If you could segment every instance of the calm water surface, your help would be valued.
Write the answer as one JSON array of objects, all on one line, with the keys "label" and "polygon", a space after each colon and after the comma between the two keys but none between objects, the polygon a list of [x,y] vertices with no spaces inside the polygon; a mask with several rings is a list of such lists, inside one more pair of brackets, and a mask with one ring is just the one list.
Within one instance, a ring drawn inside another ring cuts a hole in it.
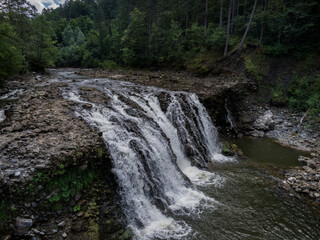
[{"label": "calm water surface", "polygon": [[218,201],[213,210],[206,210],[197,219],[185,217],[185,221],[192,226],[192,228],[199,233],[191,239],[216,240],[230,240],[234,239],[249,240],[276,240],[280,239],[289,240],[320,240],[320,218],[311,211],[310,207],[293,197],[287,196],[277,188],[278,180],[263,169],[266,164],[277,167],[280,166],[285,167],[298,165],[297,157],[302,153],[281,146],[268,140],[262,139],[251,139],[243,138],[235,141],[242,150],[247,158],[234,163],[225,163],[220,165],[210,166],[216,174],[224,179],[224,183],[221,187],[213,186],[208,186],[201,189],[209,196]]}]

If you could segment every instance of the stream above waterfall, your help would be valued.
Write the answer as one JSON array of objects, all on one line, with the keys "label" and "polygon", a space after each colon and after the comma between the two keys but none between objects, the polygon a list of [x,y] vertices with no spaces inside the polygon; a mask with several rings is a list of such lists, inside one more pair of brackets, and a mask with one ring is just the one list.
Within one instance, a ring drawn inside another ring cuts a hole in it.
[{"label": "stream above waterfall", "polygon": [[[248,160],[240,160],[222,155],[217,130],[213,125],[207,112],[195,94],[184,92],[174,92],[152,87],[143,86],[131,83],[100,78],[92,78],[80,77],[75,74],[58,72],[58,79],[68,83],[68,87],[63,88],[64,97],[76,103],[75,114],[100,131],[113,160],[113,171],[118,178],[119,192],[122,197],[122,206],[128,225],[133,231],[136,239],[199,239],[203,240],[246,239],[318,239],[320,235],[320,218],[305,205],[297,200],[282,193],[277,187],[278,179],[259,168],[261,159],[248,156]],[[207,162],[212,163],[207,171]],[[274,164],[272,157],[268,163]],[[271,152],[277,146],[271,146]],[[249,164],[254,161],[258,164]]]}]

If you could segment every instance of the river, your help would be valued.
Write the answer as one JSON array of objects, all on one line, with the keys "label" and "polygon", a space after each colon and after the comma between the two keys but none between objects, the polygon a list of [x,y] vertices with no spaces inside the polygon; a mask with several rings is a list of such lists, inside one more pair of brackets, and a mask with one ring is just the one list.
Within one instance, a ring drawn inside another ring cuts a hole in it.
[{"label": "river", "polygon": [[[128,225],[133,231],[136,239],[201,239],[205,240],[244,239],[309,239],[320,239],[320,219],[309,207],[296,199],[283,193],[277,186],[279,179],[267,169],[279,169],[297,165],[298,152],[283,148],[276,144],[268,144],[262,140],[237,140],[237,144],[243,149],[245,158],[239,159],[222,155],[217,131],[205,109],[195,94],[184,92],[174,92],[152,87],[148,87],[126,82],[82,77],[66,72],[58,72],[53,80],[68,82],[69,86],[63,89],[64,97],[76,103],[75,114],[100,131],[113,160],[113,171],[118,179],[123,209],[126,216]],[[94,91],[103,96],[99,101],[86,93]],[[206,169],[208,161],[210,170]]]}]

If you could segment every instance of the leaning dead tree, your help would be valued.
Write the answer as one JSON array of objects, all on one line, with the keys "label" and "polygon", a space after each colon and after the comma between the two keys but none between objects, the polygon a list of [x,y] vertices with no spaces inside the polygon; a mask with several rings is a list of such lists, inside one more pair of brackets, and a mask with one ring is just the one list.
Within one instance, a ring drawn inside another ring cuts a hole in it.
[{"label": "leaning dead tree", "polygon": [[251,25],[255,11],[256,10],[257,2],[259,0],[255,0],[251,15],[246,29],[240,44],[238,49],[239,51],[242,47],[244,43]]},{"label": "leaning dead tree", "polygon": [[224,57],[228,56],[227,55],[228,48],[230,35],[230,26],[231,16],[232,4],[232,0],[230,0],[229,3],[228,17],[227,30],[226,45],[225,43]]}]

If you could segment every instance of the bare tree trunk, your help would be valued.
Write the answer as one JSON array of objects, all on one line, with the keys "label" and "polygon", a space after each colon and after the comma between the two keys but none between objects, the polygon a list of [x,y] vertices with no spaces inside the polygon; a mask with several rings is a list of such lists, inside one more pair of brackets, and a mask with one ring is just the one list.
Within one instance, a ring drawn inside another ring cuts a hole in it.
[{"label": "bare tree trunk", "polygon": [[239,4],[240,0],[237,0],[237,10],[236,15],[239,16],[239,10],[240,2]]},{"label": "bare tree trunk", "polygon": [[232,18],[231,19],[233,20],[235,16],[235,8],[236,0],[233,0],[232,5],[233,3],[232,10]]},{"label": "bare tree trunk", "polygon": [[204,24],[204,36],[206,36],[207,32],[207,28],[208,14],[208,0],[206,0],[205,3],[205,9]]},{"label": "bare tree trunk", "polygon": [[221,0],[220,7],[220,18],[219,27],[222,28],[223,22],[223,0]]},{"label": "bare tree trunk", "polygon": [[[278,41],[278,44],[280,44],[281,40],[282,30],[283,26],[282,21],[279,25]],[[284,0],[284,4],[283,11],[284,13],[286,6],[286,0]]]},{"label": "bare tree trunk", "polygon": [[258,0],[255,0],[251,15],[247,26],[246,30],[244,34],[241,42],[238,49],[240,50],[241,49],[243,45],[247,35],[250,28],[250,26],[252,22],[254,14],[256,9],[257,3]]},{"label": "bare tree trunk", "polygon": [[224,57],[226,57],[227,56],[228,48],[230,33],[230,24],[231,18],[232,2],[234,0],[229,0],[229,6],[228,15],[227,30],[226,45],[225,43]]},{"label": "bare tree trunk", "polygon": [[264,29],[264,22],[265,14],[267,10],[268,0],[265,0],[264,3],[264,10],[262,18],[261,29],[259,41],[259,45],[261,45],[263,39]]},{"label": "bare tree trunk", "polygon": [[[199,12],[199,0],[197,0],[196,3],[196,5],[197,13]],[[196,21],[198,25],[199,24],[198,17],[198,13],[196,17]]]},{"label": "bare tree trunk", "polygon": [[148,58],[151,59],[151,38],[152,22],[150,14],[152,13],[149,13],[148,20]]},{"label": "bare tree trunk", "polygon": [[187,11],[186,16],[186,23],[185,28],[188,29],[189,21],[189,14]]},{"label": "bare tree trunk", "polygon": [[233,19],[234,21],[235,11],[235,1],[237,0],[233,0],[232,3],[232,14],[231,21],[232,23],[230,32],[233,33],[234,23]]},{"label": "bare tree trunk", "polygon": [[128,15],[129,19],[129,25],[131,22],[131,0],[129,0],[129,10],[128,8],[129,11],[128,13],[129,17]]}]

